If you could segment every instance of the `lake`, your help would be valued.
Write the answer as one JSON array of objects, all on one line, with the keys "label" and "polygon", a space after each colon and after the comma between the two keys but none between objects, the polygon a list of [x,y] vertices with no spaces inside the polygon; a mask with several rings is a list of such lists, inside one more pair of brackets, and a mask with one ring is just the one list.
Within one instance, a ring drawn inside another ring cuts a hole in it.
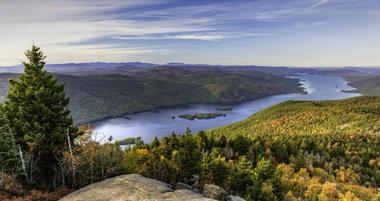
[{"label": "lake", "polygon": [[[114,140],[121,140],[130,137],[140,137],[147,143],[151,142],[155,136],[161,137],[170,135],[173,131],[177,134],[182,134],[188,126],[194,132],[222,126],[234,123],[242,120],[265,108],[278,103],[289,100],[334,100],[352,97],[361,95],[357,93],[344,92],[341,90],[352,90],[353,88],[349,86],[347,81],[340,77],[320,75],[312,75],[304,74],[291,77],[299,79],[307,94],[301,94],[297,93],[271,96],[250,101],[238,104],[232,105],[233,109],[229,111],[219,111],[214,108],[219,105],[211,104],[195,104],[184,107],[179,107],[159,110],[154,112],[144,112],[136,114],[126,115],[131,119],[123,118],[113,118],[96,122],[92,124],[96,135],[96,140],[102,141],[107,139],[111,134]],[[184,114],[207,113],[211,113],[215,112],[221,112],[227,115],[213,119],[201,120],[189,120],[178,118],[178,115]],[[175,119],[172,118],[174,115]]]}]

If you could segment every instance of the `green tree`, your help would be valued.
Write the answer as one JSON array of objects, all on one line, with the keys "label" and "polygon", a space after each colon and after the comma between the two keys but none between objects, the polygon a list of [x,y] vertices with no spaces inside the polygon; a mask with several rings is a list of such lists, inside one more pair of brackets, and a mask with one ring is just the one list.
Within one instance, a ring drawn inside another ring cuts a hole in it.
[{"label": "green tree", "polygon": [[282,196],[282,191],[280,181],[280,175],[276,172],[274,167],[270,160],[261,159],[257,164],[253,171],[252,180],[253,185],[247,188],[246,196],[247,200],[258,200],[263,201],[267,200],[269,201],[282,200],[283,194]]},{"label": "green tree", "polygon": [[19,156],[19,148],[16,143],[13,134],[9,132],[9,131],[4,125],[0,117],[0,170],[12,175],[18,175],[21,171],[21,164]]},{"label": "green tree", "polygon": [[232,191],[237,192],[242,192],[250,186],[252,186],[252,178],[251,178],[253,173],[252,162],[247,159],[245,155],[239,157],[233,168],[231,172],[232,173],[232,177],[230,183],[230,187]]},{"label": "green tree", "polygon": [[169,136],[168,141],[168,146],[167,148],[170,153],[169,153],[170,155],[173,150],[178,150],[179,146],[180,146],[179,137],[177,137],[177,136],[174,132]]},{"label": "green tree", "polygon": [[154,139],[151,144],[151,147],[154,148],[158,147],[160,144],[160,142],[157,137],[154,137]]},{"label": "green tree", "polygon": [[187,135],[191,135],[192,133],[191,129],[188,127],[187,127],[185,131],[186,136]]},{"label": "green tree", "polygon": [[59,84],[56,78],[47,72],[44,68],[46,58],[40,48],[33,45],[31,50],[27,50],[25,54],[29,61],[24,63],[24,73],[19,76],[17,81],[16,79],[9,80],[10,86],[6,100],[2,108],[4,120],[14,134],[16,142],[20,145],[23,152],[28,152],[32,155],[33,161],[36,165],[33,175],[37,176],[39,184],[51,184],[57,173],[59,168],[58,166],[61,152],[67,143],[67,136],[72,140],[75,136],[76,130],[73,126],[73,120],[68,109],[69,99],[65,96],[63,84]]},{"label": "green tree", "polygon": [[217,144],[217,146],[222,147],[226,147],[227,145],[227,139],[225,135],[223,135],[218,139]]},{"label": "green tree", "polygon": [[232,147],[234,151],[238,152],[239,155],[243,155],[247,153],[249,150],[250,144],[249,139],[241,135],[238,135],[233,141]]},{"label": "green tree", "polygon": [[195,137],[197,140],[197,141],[198,146],[199,150],[205,151],[203,150],[209,150],[210,146],[211,148],[209,140],[205,132],[204,131],[200,131]]},{"label": "green tree", "polygon": [[201,152],[198,149],[196,140],[194,139],[192,135],[185,135],[181,137],[180,146],[178,150],[178,154],[176,154],[174,158],[173,157],[175,163],[176,163],[180,171],[178,177],[182,182],[188,183],[192,176],[198,174],[200,171]]},{"label": "green tree", "polygon": [[210,183],[215,184],[221,186],[226,190],[229,190],[229,186],[227,186],[227,179],[230,173],[228,165],[226,162],[225,157],[221,156],[217,149],[214,149],[214,150],[210,152],[206,152],[202,154],[201,163],[202,170],[201,172],[201,176],[204,183]]}]

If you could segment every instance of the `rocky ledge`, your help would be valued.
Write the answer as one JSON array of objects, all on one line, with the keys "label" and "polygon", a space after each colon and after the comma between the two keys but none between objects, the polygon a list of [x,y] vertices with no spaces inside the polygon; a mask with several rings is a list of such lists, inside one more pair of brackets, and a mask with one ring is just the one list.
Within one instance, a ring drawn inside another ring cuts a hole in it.
[{"label": "rocky ledge", "polygon": [[174,190],[170,185],[163,182],[148,178],[135,174],[131,174],[127,175],[124,175],[108,179],[101,182],[95,183],[76,191],[59,200],[62,201],[135,201],[142,201],[144,200],[149,201],[187,201],[212,201],[215,199],[206,198],[202,195],[187,189],[182,189]]}]

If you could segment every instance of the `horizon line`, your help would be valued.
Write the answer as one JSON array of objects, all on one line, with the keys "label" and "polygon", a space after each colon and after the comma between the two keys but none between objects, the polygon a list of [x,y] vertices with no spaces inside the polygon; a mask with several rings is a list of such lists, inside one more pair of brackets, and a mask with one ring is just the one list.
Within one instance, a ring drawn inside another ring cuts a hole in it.
[{"label": "horizon line", "polygon": [[[117,61],[113,62],[113,61],[108,62],[104,61],[90,61],[86,62],[77,62],[55,63],[46,63],[45,66],[52,65],[68,65],[70,64],[74,65],[83,64],[94,64],[98,63],[109,64],[120,64],[137,63],[155,65],[159,68],[159,66],[172,65],[173,68],[176,64],[184,66],[208,66],[219,67],[217,66],[226,67],[265,67],[284,68],[282,67],[291,68],[348,68],[352,67],[357,68],[380,68],[380,65],[372,66],[374,65],[364,66],[349,65],[333,66],[334,65],[328,66],[325,65],[321,66],[314,66],[306,65],[304,66],[300,65],[294,66],[296,65],[267,65],[245,64],[218,64],[196,63],[192,63],[176,62],[160,63],[156,63],[137,61]],[[21,63],[13,65],[0,65],[0,68],[10,68],[21,67],[24,65]]]}]

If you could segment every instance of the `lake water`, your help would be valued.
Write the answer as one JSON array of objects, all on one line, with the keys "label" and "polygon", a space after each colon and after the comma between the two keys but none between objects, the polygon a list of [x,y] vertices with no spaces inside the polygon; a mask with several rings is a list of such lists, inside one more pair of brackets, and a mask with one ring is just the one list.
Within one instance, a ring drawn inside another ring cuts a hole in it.
[{"label": "lake water", "polygon": [[[242,120],[263,109],[275,104],[288,100],[335,100],[358,96],[361,94],[355,93],[342,92],[341,90],[352,90],[353,88],[349,86],[347,81],[340,77],[320,75],[300,75],[292,77],[299,79],[307,94],[301,94],[297,93],[271,96],[233,105],[233,109],[229,111],[219,111],[214,108],[218,105],[210,104],[196,104],[185,107],[165,109],[161,109],[156,112],[144,112],[127,116],[131,119],[121,118],[115,118],[99,121],[92,124],[96,134],[96,140],[101,140],[107,139],[111,134],[114,140],[121,140],[130,137],[141,137],[146,142],[150,143],[155,136],[159,137],[167,136],[173,131],[178,134],[184,133],[185,129],[188,127],[194,132],[222,126],[234,123]],[[221,112],[226,114],[226,116],[205,120],[189,120],[178,118],[178,115],[184,114],[207,113],[213,112]],[[173,115],[177,118],[172,119]]]}]

